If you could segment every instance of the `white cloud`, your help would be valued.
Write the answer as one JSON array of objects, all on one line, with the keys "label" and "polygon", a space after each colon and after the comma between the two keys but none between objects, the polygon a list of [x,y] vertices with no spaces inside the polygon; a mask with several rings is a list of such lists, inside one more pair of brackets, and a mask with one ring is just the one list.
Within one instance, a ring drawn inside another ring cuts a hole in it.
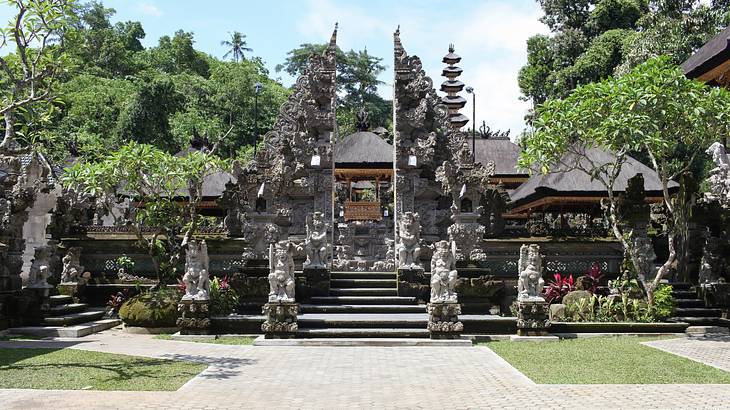
[{"label": "white cloud", "polygon": [[137,5],[138,10],[143,14],[154,17],[158,17],[162,16],[163,12],[156,6],[150,3],[144,2],[138,2]]}]

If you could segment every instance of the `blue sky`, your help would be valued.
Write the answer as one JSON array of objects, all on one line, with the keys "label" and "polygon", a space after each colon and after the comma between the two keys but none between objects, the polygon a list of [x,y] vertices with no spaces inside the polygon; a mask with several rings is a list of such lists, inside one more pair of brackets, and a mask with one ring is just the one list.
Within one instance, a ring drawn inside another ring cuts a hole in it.
[{"label": "blue sky", "polygon": [[[389,98],[392,92],[392,34],[400,24],[402,41],[409,54],[421,57],[426,71],[434,80],[435,89],[441,82],[441,58],[446,54],[449,43],[455,43],[457,54],[461,55],[464,73],[459,79],[475,88],[477,99],[477,125],[484,120],[493,128],[511,128],[514,136],[522,130],[524,114],[529,105],[519,100],[517,72],[526,61],[525,40],[537,32],[547,33],[547,28],[539,22],[540,10],[536,0],[419,0],[373,0],[365,1],[319,0],[238,1],[228,0],[202,1],[148,0],[105,0],[103,4],[116,10],[114,21],[134,20],[141,21],[147,35],[143,42],[145,46],[155,46],[159,37],[181,29],[195,33],[196,48],[219,57],[225,53],[225,48],[219,44],[234,30],[244,33],[253,52],[265,61],[274,77],[280,76],[285,85],[291,85],[292,78],[274,72],[274,67],[285,60],[286,52],[302,43],[327,41],[336,21],[340,26],[338,43],[343,50],[367,48],[370,53],[383,58],[387,69],[381,79],[386,83],[378,92]],[[4,5],[0,17],[6,22],[11,12]],[[471,97],[463,113],[471,117]]]}]

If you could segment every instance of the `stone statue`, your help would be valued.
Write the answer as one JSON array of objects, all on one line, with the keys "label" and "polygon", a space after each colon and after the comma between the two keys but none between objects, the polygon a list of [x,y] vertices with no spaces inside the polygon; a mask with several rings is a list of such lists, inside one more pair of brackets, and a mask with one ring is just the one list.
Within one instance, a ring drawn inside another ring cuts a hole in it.
[{"label": "stone statue", "polygon": [[209,259],[206,241],[199,242],[192,240],[187,244],[185,272],[183,279],[186,289],[185,294],[182,299],[185,300],[209,300],[210,285],[209,274]]},{"label": "stone statue", "polygon": [[324,221],[324,215],[320,212],[314,212],[311,216],[307,218],[307,236],[305,242],[305,249],[307,258],[303,265],[304,268],[317,269],[326,269],[329,256],[331,252],[331,246],[328,241],[327,227]]},{"label": "stone statue", "polygon": [[525,244],[520,247],[520,258],[518,264],[519,271],[518,284],[518,300],[544,300],[542,294],[544,283],[542,276],[542,259],[540,253],[539,245],[535,244],[529,245]]},{"label": "stone statue", "polygon": [[710,187],[710,192],[706,193],[706,200],[712,202],[717,201],[724,207],[730,206],[730,161],[728,159],[725,147],[720,142],[714,142],[708,149],[706,153],[711,155],[716,167],[710,171],[708,180]]},{"label": "stone statue", "polygon": [[399,241],[397,246],[398,258],[398,269],[411,269],[420,270],[424,269],[419,265],[420,245],[420,235],[421,227],[419,221],[419,214],[411,212],[405,212],[401,218],[398,235],[399,235]]},{"label": "stone statue", "polygon": [[455,289],[458,276],[455,267],[455,257],[452,243],[442,240],[434,244],[433,248],[434,250],[431,262],[431,296],[430,303],[451,302],[457,302],[457,294]]},{"label": "stone statue", "polygon": [[295,247],[291,242],[284,240],[270,246],[270,273],[268,277],[270,286],[270,291],[268,297],[269,302],[278,302],[293,303],[295,300],[295,279],[294,270],[293,251]]},{"label": "stone statue", "polygon": [[83,266],[80,265],[80,261],[81,247],[70,247],[65,255],[62,259],[63,269],[61,275],[61,283],[75,283],[80,279],[83,273]]},{"label": "stone statue", "polygon": [[41,288],[51,287],[47,282],[50,275],[49,267],[50,263],[49,260],[51,252],[51,248],[48,246],[40,246],[34,249],[34,258],[31,264],[28,280],[28,287]]}]

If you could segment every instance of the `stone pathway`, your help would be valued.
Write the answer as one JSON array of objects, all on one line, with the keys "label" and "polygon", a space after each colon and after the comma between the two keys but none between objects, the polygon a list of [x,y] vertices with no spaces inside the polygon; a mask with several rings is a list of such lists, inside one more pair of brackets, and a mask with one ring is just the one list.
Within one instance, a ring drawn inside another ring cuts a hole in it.
[{"label": "stone pathway", "polygon": [[60,339],[56,341],[0,342],[0,347],[13,346],[35,347],[64,345],[72,348],[153,357],[190,360],[208,363],[210,367],[176,392],[128,392],[0,390],[0,409],[156,409],[329,408],[333,409],[356,408],[401,409],[434,408],[596,408],[717,408],[730,404],[730,385],[588,385],[536,385],[487,348],[411,347],[384,348],[380,347],[272,347],[230,346],[159,340],[146,335],[132,335],[113,330],[79,339]]},{"label": "stone pathway", "polygon": [[677,339],[661,340],[649,342],[645,342],[642,344],[649,346],[718,368],[730,372],[730,336],[715,336],[713,337],[685,338]]}]

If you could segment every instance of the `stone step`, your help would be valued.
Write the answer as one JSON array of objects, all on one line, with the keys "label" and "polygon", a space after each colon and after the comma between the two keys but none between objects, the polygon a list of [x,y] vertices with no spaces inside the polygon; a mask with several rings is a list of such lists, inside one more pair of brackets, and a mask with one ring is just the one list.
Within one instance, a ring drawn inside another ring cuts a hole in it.
[{"label": "stone step", "polygon": [[335,296],[397,296],[397,289],[393,288],[330,288],[330,295]]},{"label": "stone step", "polygon": [[673,290],[672,295],[677,299],[696,299],[698,295],[697,295],[696,291],[692,290]]},{"label": "stone step", "polygon": [[52,295],[54,296],[50,296],[50,305],[53,306],[57,306],[65,304],[69,304],[74,303],[74,301],[72,297],[67,295]]},{"label": "stone step", "polygon": [[50,326],[69,326],[97,320],[101,319],[105,315],[105,310],[102,308],[94,308],[83,312],[64,315],[62,316],[48,317],[44,319],[44,324]]},{"label": "stone step", "polygon": [[[381,314],[351,314],[344,317],[320,318],[307,318],[306,315],[298,319],[299,328],[304,329],[343,328],[352,329],[356,328],[361,329],[377,328],[408,329],[414,328],[419,329],[425,329],[428,322],[427,316],[424,314],[415,315]],[[416,317],[401,317],[403,316],[418,316]]]},{"label": "stone step", "polygon": [[395,289],[397,285],[397,281],[394,279],[330,279],[330,286],[336,288],[381,288],[390,287]]},{"label": "stone step", "polygon": [[332,280],[333,279],[383,279],[396,280],[396,272],[331,272],[330,276]]},{"label": "stone step", "polygon": [[387,313],[426,313],[426,305],[325,305],[303,304],[300,307],[302,313]]},{"label": "stone step", "polygon": [[676,308],[674,314],[678,316],[687,317],[720,317],[722,313],[721,309],[706,308],[702,307],[703,308]]},{"label": "stone step", "polygon": [[667,319],[667,321],[672,322],[682,322],[690,324],[692,326],[715,326],[730,327],[730,319],[726,319],[718,317],[687,317],[678,316]]},{"label": "stone step", "polygon": [[302,347],[306,346],[323,347],[416,347],[420,346],[437,347],[469,347],[473,346],[472,341],[467,339],[454,339],[450,340],[440,339],[412,338],[351,338],[347,337],[339,338],[305,338],[283,339],[266,339],[263,335],[253,341],[253,346],[295,346]]},{"label": "stone step", "polygon": [[703,300],[699,299],[675,299],[676,304],[677,308],[704,308],[705,304]]},{"label": "stone step", "polygon": [[695,286],[690,283],[686,282],[675,282],[670,284],[672,287],[673,291],[688,291],[693,290],[693,286]]},{"label": "stone step", "polygon": [[8,334],[42,337],[66,337],[73,338],[82,337],[105,330],[112,328],[121,324],[121,320],[117,319],[103,319],[83,323],[71,326],[36,326],[20,327],[8,329]]},{"label": "stone step", "polygon": [[69,304],[64,304],[51,307],[49,313],[52,316],[61,316],[70,314],[83,312],[88,306],[88,304],[82,303],[67,303]]},{"label": "stone step", "polygon": [[334,329],[330,328],[320,329],[300,329],[297,333],[297,337],[304,338],[430,338],[428,330],[424,328],[420,329],[381,328],[354,328],[350,329],[346,328],[340,328]]},{"label": "stone step", "polygon": [[318,296],[310,298],[313,304],[340,304],[363,305],[383,305],[392,304],[396,305],[413,304],[417,302],[416,298],[412,297],[388,296]]}]

